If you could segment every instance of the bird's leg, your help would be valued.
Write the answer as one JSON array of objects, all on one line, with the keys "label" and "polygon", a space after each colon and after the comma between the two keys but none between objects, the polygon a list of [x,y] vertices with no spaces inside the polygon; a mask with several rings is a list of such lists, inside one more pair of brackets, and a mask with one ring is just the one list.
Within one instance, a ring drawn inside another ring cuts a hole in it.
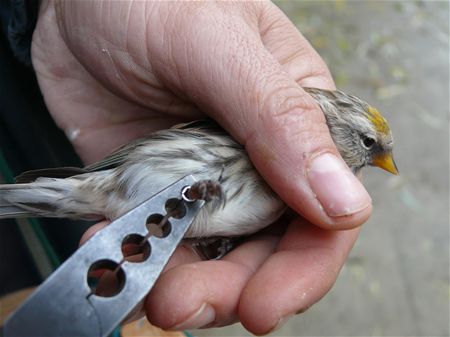
[{"label": "bird's leg", "polygon": [[192,185],[188,189],[184,191],[183,196],[190,201],[197,200],[203,200],[208,202],[214,199],[223,199],[224,195],[220,182],[215,180],[200,180]]},{"label": "bird's leg", "polygon": [[[211,238],[189,239],[184,240],[185,243],[189,243],[193,250],[204,260],[218,260],[222,258],[236,246],[240,238],[218,237],[209,237]],[[222,172],[219,180],[201,180],[195,183],[185,190],[183,192],[183,197],[186,201],[203,200],[207,202],[214,200],[224,201],[225,196],[220,182],[222,179]]]},{"label": "bird's leg", "polygon": [[238,245],[242,238],[232,237],[209,237],[211,238],[193,239],[189,239],[185,240],[185,243],[188,243],[197,254],[204,260],[218,260],[222,258],[233,249]]}]

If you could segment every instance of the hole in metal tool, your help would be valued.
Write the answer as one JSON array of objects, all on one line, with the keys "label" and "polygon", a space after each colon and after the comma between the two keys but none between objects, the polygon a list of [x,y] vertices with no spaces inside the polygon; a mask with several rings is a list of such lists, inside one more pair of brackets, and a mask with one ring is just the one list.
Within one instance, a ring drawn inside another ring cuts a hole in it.
[{"label": "hole in metal tool", "polygon": [[138,234],[131,234],[126,236],[122,242],[121,248],[125,260],[129,262],[133,262],[137,263],[146,261],[150,255],[150,245],[146,238]]},{"label": "hole in metal tool", "polygon": [[123,288],[125,284],[125,274],[123,270],[119,264],[115,262],[110,260],[105,259],[103,260],[99,260],[92,264],[88,271],[87,278],[87,282],[91,290],[92,294],[102,297],[111,297],[117,295]]},{"label": "hole in metal tool", "polygon": [[155,236],[159,238],[163,238],[169,235],[171,231],[171,225],[167,218],[168,217],[165,217],[160,214],[152,214],[147,218],[146,225],[148,231],[150,236]]},{"label": "hole in metal tool", "polygon": [[172,199],[167,200],[165,204],[165,207],[167,214],[176,219],[180,219],[184,217],[186,214],[186,207],[183,201],[179,199],[175,198],[170,198]]}]

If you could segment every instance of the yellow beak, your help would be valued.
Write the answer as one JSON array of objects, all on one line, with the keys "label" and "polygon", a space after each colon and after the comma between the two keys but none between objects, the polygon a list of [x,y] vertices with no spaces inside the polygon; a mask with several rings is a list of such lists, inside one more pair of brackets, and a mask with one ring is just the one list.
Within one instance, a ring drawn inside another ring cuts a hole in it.
[{"label": "yellow beak", "polygon": [[372,163],[373,165],[381,168],[393,174],[398,175],[399,173],[396,165],[393,158],[392,152],[387,152],[389,153],[384,153],[376,155],[373,159]]}]

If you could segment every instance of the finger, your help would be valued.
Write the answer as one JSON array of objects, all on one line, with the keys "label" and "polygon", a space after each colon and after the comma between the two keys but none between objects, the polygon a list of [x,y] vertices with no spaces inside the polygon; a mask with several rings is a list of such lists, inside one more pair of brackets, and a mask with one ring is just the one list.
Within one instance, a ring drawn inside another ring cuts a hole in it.
[{"label": "finger", "polygon": [[108,221],[103,221],[94,225],[87,229],[87,230],[82,236],[80,240],[80,245],[82,245],[87,241],[96,233],[107,226],[110,222]]},{"label": "finger", "polygon": [[[308,94],[284,71],[279,63],[267,50],[260,39],[257,22],[253,23],[233,15],[215,15],[215,11],[196,12],[195,22],[189,33],[196,36],[187,43],[187,35],[180,33],[180,40],[173,38],[170,51],[177,66],[176,74],[161,66],[166,72],[162,75],[173,85],[183,89],[195,103],[207,111],[244,145],[253,163],[266,180],[288,205],[312,222],[325,228],[346,229],[360,225],[367,219],[371,211],[371,199],[362,185],[354,176],[340,157],[332,141],[322,112]],[[318,55],[305,56],[306,63]],[[201,27],[215,27],[206,30]]]},{"label": "finger", "polygon": [[165,329],[178,330],[227,325],[237,321],[237,309],[241,292],[248,280],[261,263],[272,253],[279,238],[272,236],[266,236],[255,239],[240,246],[220,261],[205,261],[177,266],[162,274],[147,298],[145,305],[148,320],[153,324]]},{"label": "finger", "polygon": [[295,26],[277,6],[270,2],[264,4],[263,14],[259,22],[259,30],[261,35],[261,39],[265,47],[281,65],[283,70],[287,72],[291,78],[303,87],[317,87],[330,90],[336,89],[327,66],[323,60],[306,39]]},{"label": "finger", "polygon": [[327,231],[300,220],[296,220],[292,223],[287,232],[277,247],[277,252],[269,257],[250,280],[243,291],[239,307],[239,316],[243,325],[254,334],[266,334],[281,326],[288,318],[297,313],[303,312],[326,294],[334,283],[358,234],[359,228],[347,231]]}]

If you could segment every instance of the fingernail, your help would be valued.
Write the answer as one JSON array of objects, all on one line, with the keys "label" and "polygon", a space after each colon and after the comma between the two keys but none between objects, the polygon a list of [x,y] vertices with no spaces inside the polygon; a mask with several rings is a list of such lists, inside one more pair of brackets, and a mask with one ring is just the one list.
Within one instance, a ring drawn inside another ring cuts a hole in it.
[{"label": "fingernail", "polygon": [[214,322],[216,314],[214,308],[210,305],[204,302],[201,307],[188,318],[184,321],[168,330],[175,330],[196,329],[201,328],[205,326]]},{"label": "fingernail", "polygon": [[313,158],[307,173],[310,186],[327,214],[331,217],[347,216],[358,212],[370,206],[371,202],[371,198],[361,183],[355,176],[346,166],[344,162],[331,153],[324,153]]}]

